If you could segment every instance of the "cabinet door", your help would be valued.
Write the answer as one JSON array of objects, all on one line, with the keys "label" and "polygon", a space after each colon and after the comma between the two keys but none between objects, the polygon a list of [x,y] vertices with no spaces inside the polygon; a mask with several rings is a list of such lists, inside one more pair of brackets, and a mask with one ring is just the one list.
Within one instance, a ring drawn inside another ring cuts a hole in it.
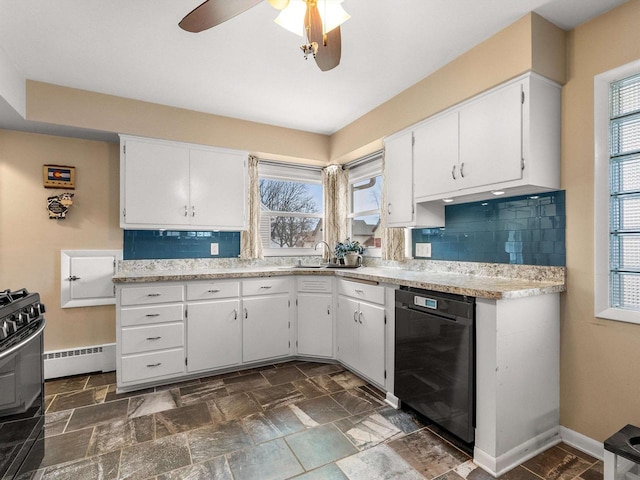
[{"label": "cabinet door", "polygon": [[298,296],[298,306],[297,310],[298,316],[298,353],[304,355],[327,357],[332,357],[333,353],[333,332],[332,309],[332,294],[318,294],[300,293]]},{"label": "cabinet door", "polygon": [[358,316],[359,332],[359,356],[357,369],[372,380],[384,386],[385,354],[385,342],[384,307],[361,303]]},{"label": "cabinet door", "polygon": [[460,132],[460,174],[464,176],[465,187],[474,187],[515,180],[522,178],[522,83],[516,83],[485,96],[459,110]]},{"label": "cabinet door", "polygon": [[289,321],[289,294],[285,295],[275,295],[243,299],[244,307],[243,330],[243,361],[247,362],[288,355],[290,346]]},{"label": "cabinet door", "polygon": [[385,142],[386,205],[384,207],[387,212],[387,226],[405,226],[413,221],[413,134],[409,132]]},{"label": "cabinet door", "polygon": [[187,347],[188,363],[187,368],[188,372],[212,369],[237,364],[241,362],[241,332],[240,307],[238,298],[229,300],[205,302],[188,304],[187,331]]},{"label": "cabinet door", "polygon": [[246,155],[236,152],[190,149],[190,204],[189,217],[192,225],[203,226],[211,226],[222,229],[232,228],[242,230],[246,228],[245,215],[248,200],[247,195],[247,180]]},{"label": "cabinet door", "polygon": [[414,186],[416,199],[427,196],[453,192],[460,188],[460,174],[458,164],[458,112],[452,112],[435,119],[417,128],[414,132],[415,143],[414,148]]},{"label": "cabinet door", "polygon": [[186,147],[133,140],[127,140],[123,174],[124,204],[125,209],[124,224],[173,225],[187,225],[189,221],[187,210],[189,206],[189,153]]},{"label": "cabinet door", "polygon": [[343,296],[338,297],[337,337],[338,349],[337,356],[339,360],[352,367],[358,369],[358,319],[359,309],[358,302]]}]

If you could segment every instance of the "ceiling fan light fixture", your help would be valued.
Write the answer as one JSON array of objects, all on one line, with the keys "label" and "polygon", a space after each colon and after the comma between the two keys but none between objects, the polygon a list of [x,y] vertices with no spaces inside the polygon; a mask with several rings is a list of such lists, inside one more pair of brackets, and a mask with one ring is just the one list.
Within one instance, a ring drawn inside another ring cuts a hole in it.
[{"label": "ceiling fan light fixture", "polygon": [[[300,36],[304,36],[304,19],[307,9],[307,4],[305,0],[290,0],[288,6],[282,10],[275,20],[276,23],[285,29]],[[317,0],[318,11],[322,20],[324,31],[323,33],[327,33],[339,26],[351,17],[343,8],[341,4],[343,0]]]}]

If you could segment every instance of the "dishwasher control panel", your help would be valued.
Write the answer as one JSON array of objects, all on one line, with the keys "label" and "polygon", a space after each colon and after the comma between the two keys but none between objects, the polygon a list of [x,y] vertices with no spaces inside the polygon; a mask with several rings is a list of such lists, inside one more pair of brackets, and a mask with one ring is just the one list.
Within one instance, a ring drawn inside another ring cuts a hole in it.
[{"label": "dishwasher control panel", "polygon": [[436,309],[438,308],[438,304],[437,300],[430,298],[422,297],[418,296],[414,296],[414,304],[418,306],[427,308],[432,309]]}]

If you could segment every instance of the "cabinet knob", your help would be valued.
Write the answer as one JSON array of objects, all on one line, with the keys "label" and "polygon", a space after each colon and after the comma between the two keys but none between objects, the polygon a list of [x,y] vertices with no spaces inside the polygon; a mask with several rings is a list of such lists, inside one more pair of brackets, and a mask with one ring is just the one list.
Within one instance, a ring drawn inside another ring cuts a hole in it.
[{"label": "cabinet knob", "polygon": [[358,323],[357,317],[358,313],[358,312],[357,308],[354,312],[354,322],[357,323]]},{"label": "cabinet knob", "polygon": [[273,287],[271,286],[262,286],[259,288],[264,289],[270,289]]},{"label": "cabinet knob", "polygon": [[146,296],[150,297],[158,297],[162,294],[158,293],[151,293]]},{"label": "cabinet knob", "polygon": [[184,215],[185,217],[188,216],[188,207],[186,204],[184,207]]},{"label": "cabinet knob", "polygon": [[390,215],[391,215],[391,205],[393,204],[389,203],[388,202],[387,210],[387,214]]},{"label": "cabinet knob", "polygon": [[82,278],[80,277],[78,277],[74,275],[72,275],[67,278],[68,281],[76,281]]},{"label": "cabinet knob", "polygon": [[234,320],[237,320],[238,316],[238,310],[236,309],[234,309]]},{"label": "cabinet knob", "polygon": [[218,289],[210,289],[212,290],[207,290],[208,293],[217,293],[221,291]]},{"label": "cabinet knob", "polygon": [[456,176],[455,172],[456,168],[456,165],[454,165],[452,169],[452,177],[455,181],[456,180]]},{"label": "cabinet knob", "polygon": [[360,324],[364,323],[362,321],[362,312],[359,312],[358,319]]},{"label": "cabinet knob", "polygon": [[460,174],[463,179],[464,177],[464,163],[465,162],[461,163],[460,168]]},{"label": "cabinet knob", "polygon": [[248,312],[247,308],[244,308],[244,313],[245,319],[248,319]]},{"label": "cabinet knob", "polygon": [[192,208],[192,212],[191,216],[194,217],[195,217],[195,206],[190,207]]}]

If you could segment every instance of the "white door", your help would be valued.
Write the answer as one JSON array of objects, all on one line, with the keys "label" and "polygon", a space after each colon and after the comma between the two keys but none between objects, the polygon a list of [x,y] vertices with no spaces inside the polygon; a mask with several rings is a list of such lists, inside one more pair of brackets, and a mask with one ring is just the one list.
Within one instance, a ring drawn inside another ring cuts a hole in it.
[{"label": "white door", "polygon": [[230,300],[214,301],[188,304],[187,329],[187,354],[188,360],[187,371],[192,372],[211,369],[238,364],[241,360],[241,320],[240,303],[238,299],[228,299]]},{"label": "white door", "polygon": [[115,256],[109,255],[105,256],[79,257],[70,257],[70,274],[66,281],[68,281],[71,289],[71,299],[76,300],[80,299],[103,298],[115,298],[113,286],[112,278],[115,273],[115,266],[116,260]]},{"label": "white door", "polygon": [[506,87],[488,95],[462,108],[459,113],[460,129],[460,174],[464,175],[465,187],[480,186],[521,179],[522,175],[522,83],[517,83]]},{"label": "white door", "polygon": [[176,225],[189,225],[188,213],[189,205],[189,153],[186,147],[177,146],[132,140],[127,140],[124,168],[124,196],[126,213],[124,218],[125,224]]},{"label": "white door", "polygon": [[385,142],[385,153],[386,203],[385,207],[388,226],[403,226],[413,222],[413,144],[413,137],[411,131]]},{"label": "white door", "polygon": [[190,206],[189,217],[192,225],[211,226],[218,228],[234,228],[240,230],[246,229],[247,187],[247,170],[246,166],[247,156],[241,153],[222,151],[190,149],[190,156]]},{"label": "white door", "polygon": [[437,118],[415,129],[414,134],[415,141],[414,148],[414,186],[416,199],[427,196],[453,192],[460,188],[461,180],[458,163],[458,112],[453,112]]},{"label": "white door", "polygon": [[246,362],[288,355],[290,346],[289,323],[289,294],[283,295],[272,295],[243,299],[243,361]]},{"label": "white door", "polygon": [[332,300],[333,296],[330,294],[321,294],[299,293],[298,298],[297,318],[298,324],[298,353],[304,355],[327,357],[333,357],[333,331]]},{"label": "white door", "polygon": [[365,303],[361,303],[358,319],[359,325],[359,364],[358,368],[363,374],[381,385],[385,383],[384,375],[385,365],[385,342],[384,307],[372,305]]},{"label": "white door", "polygon": [[338,359],[348,365],[358,369],[358,321],[359,307],[358,302],[347,297],[339,296],[338,300],[337,325],[337,336],[338,350],[337,355]]}]

